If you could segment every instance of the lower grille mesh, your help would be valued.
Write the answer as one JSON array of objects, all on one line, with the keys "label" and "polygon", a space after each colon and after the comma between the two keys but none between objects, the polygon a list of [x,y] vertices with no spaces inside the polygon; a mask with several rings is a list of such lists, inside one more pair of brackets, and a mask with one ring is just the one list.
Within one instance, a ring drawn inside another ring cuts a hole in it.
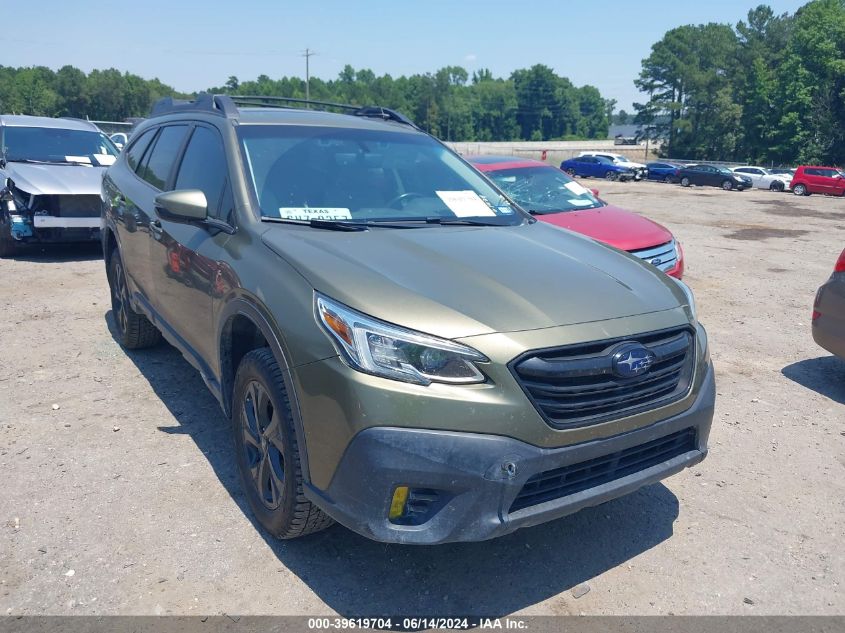
[{"label": "lower grille mesh", "polygon": [[696,449],[696,429],[688,428],[650,442],[586,461],[539,473],[529,478],[513,502],[510,509],[511,513],[531,506],[558,499],[589,489],[646,469],[683,454]]}]

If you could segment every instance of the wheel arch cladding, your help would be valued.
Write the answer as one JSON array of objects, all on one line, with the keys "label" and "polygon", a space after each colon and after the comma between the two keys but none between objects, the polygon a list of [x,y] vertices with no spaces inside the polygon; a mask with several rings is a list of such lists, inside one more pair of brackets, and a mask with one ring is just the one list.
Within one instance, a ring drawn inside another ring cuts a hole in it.
[{"label": "wheel arch cladding", "polygon": [[280,368],[284,379],[284,387],[287,392],[299,447],[302,472],[304,481],[310,482],[310,473],[307,446],[299,405],[299,400],[290,375],[290,366],[287,355],[281,346],[281,337],[272,327],[269,320],[257,306],[241,297],[232,301],[222,309],[220,317],[219,348],[221,394],[221,404],[225,415],[231,419],[232,413],[235,376],[239,365],[243,357],[252,350],[265,347],[270,349]]}]

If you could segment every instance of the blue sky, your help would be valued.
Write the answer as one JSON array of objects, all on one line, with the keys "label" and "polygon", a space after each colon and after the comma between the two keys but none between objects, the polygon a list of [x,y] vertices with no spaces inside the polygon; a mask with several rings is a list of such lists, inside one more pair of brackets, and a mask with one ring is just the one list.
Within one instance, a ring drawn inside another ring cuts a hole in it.
[{"label": "blue sky", "polygon": [[[759,2],[736,0],[614,0],[569,2],[540,0],[502,1],[450,0],[353,2],[349,0],[244,0],[222,3],[215,0],[164,0],[94,2],[90,0],[15,2],[13,13],[14,28],[5,28],[0,36],[4,66],[44,65],[56,69],[68,63],[84,70],[113,67],[149,78],[156,77],[182,91],[192,91],[223,84],[231,74],[243,80],[259,76],[305,75],[301,52],[308,46],[319,54],[311,58],[311,75],[332,79],[345,64],[395,76],[435,70],[446,65],[462,65],[470,71],[489,67],[496,76],[508,76],[512,70],[543,62],[578,85],[593,84],[625,110],[641,98],[633,85],[643,59],[667,30],[686,23],[722,22],[735,23]],[[805,2],[773,0],[767,3],[777,12],[794,12]]]}]

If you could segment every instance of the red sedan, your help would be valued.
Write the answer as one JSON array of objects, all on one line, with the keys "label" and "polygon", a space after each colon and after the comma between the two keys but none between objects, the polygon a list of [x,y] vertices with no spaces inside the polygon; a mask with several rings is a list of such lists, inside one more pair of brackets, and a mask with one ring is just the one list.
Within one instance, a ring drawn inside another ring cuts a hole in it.
[{"label": "red sedan", "polygon": [[555,167],[539,161],[508,156],[474,156],[467,159],[478,169],[483,172],[524,209],[542,221],[583,234],[642,258],[673,277],[681,279],[684,271],[683,252],[679,243],[668,229],[657,223],[636,214],[608,204]]}]

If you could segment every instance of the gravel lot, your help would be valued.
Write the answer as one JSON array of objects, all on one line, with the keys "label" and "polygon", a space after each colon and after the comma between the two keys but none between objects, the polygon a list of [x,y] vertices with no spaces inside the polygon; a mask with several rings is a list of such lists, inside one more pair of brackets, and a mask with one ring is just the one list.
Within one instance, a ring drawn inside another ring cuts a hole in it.
[{"label": "gravel lot", "polygon": [[648,183],[587,182],[613,203],[641,212],[670,227],[686,248],[688,281],[697,294],[700,320],[708,327],[717,374],[718,398],[709,458],[698,466],[623,499],[487,543],[423,548],[376,544],[339,526],[301,541],[279,542],[265,536],[251,519],[238,483],[227,423],[196,372],[169,346],[128,355],[112,339],[106,279],[97,248],[63,247],[0,262],[0,481],[0,613],[49,614],[253,614],[432,615],[581,614],[845,614],[843,535],[845,531],[845,365],[814,345],[808,328],[814,291],[827,278],[845,242],[845,200],[755,191],[740,193]]}]

